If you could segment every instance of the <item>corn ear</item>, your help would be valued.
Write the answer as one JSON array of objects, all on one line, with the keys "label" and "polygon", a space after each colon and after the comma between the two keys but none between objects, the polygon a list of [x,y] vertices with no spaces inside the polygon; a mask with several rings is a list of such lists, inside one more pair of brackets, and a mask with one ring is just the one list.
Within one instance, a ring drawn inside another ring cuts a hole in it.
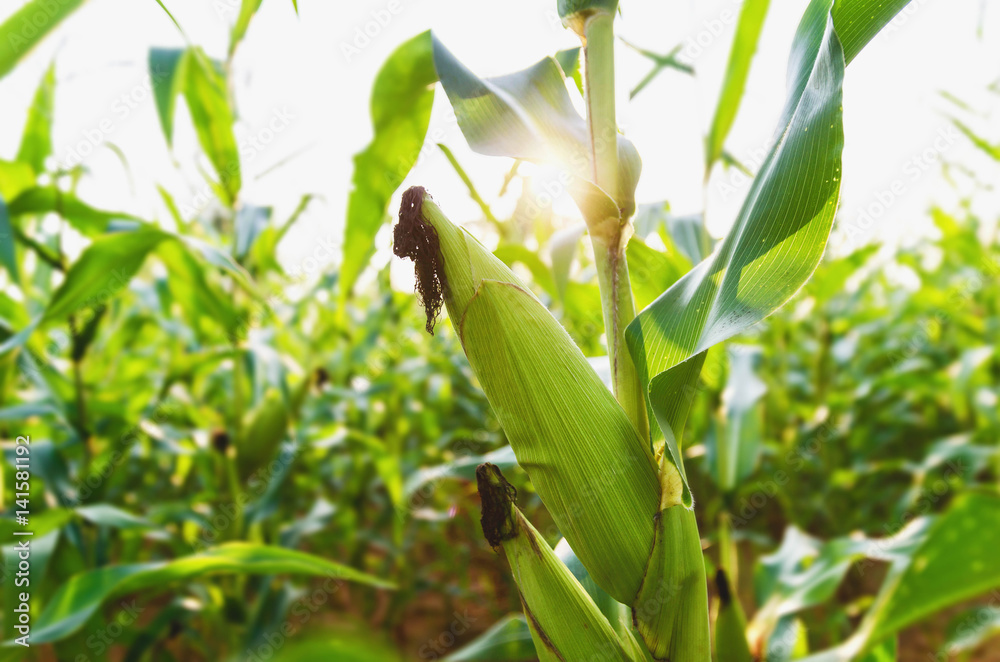
[{"label": "corn ear", "polygon": [[265,394],[263,399],[248,415],[237,443],[237,467],[242,480],[246,478],[273,458],[287,433],[289,419],[288,412],[279,389],[271,388]]},{"label": "corn ear", "polygon": [[753,662],[753,657],[751,653],[746,635],[747,622],[742,607],[737,598],[732,595],[727,576],[724,570],[718,569],[715,579],[719,597],[719,610],[715,625],[716,657],[717,662]]},{"label": "corn ear", "polygon": [[406,191],[395,231],[394,253],[415,259],[417,290],[425,305],[429,331],[443,302],[458,333],[470,363],[502,425],[516,455],[559,528],[596,583],[621,603],[631,604],[640,586],[653,542],[653,522],[660,496],[656,465],[648,443],[640,438],[627,416],[563,328],[512,271],[465,231],[453,225],[422,188]]},{"label": "corn ear", "polygon": [[706,576],[698,529],[694,511],[682,502],[684,487],[681,477],[661,446],[659,450],[662,482],[661,510],[655,517],[655,537],[642,585],[632,605],[633,623],[655,659],[673,662],[707,662],[711,655]]},{"label": "corn ear", "polygon": [[640,662],[646,659],[638,642],[626,631],[624,637],[620,637],[583,587],[537,531],[523,516],[513,503],[517,493],[494,464],[483,464],[477,468],[477,480],[482,503],[482,528],[488,541],[496,550],[503,549],[518,588],[524,611],[539,658],[542,662],[576,660],[600,660],[626,662]]}]

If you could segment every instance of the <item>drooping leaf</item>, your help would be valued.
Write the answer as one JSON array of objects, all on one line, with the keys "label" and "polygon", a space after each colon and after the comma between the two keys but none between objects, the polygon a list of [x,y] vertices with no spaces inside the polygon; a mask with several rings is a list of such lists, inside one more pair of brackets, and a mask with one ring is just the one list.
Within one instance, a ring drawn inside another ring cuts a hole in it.
[{"label": "drooping leaf", "polygon": [[23,215],[54,213],[65,219],[69,224],[86,236],[93,237],[106,232],[114,225],[121,227],[129,225],[134,226],[145,223],[142,219],[125,213],[99,210],[83,202],[72,193],[65,192],[54,186],[41,186],[27,189],[8,203],[8,212],[12,218]]},{"label": "drooping leaf", "polygon": [[529,628],[524,616],[520,614],[510,614],[500,620],[470,643],[444,659],[450,662],[467,662],[480,661],[503,662],[527,662],[536,658],[536,653]]},{"label": "drooping leaf", "polygon": [[42,173],[45,168],[45,160],[52,152],[52,125],[54,105],[55,83],[55,63],[53,62],[46,71],[37,89],[29,111],[16,160],[29,164],[36,174]]},{"label": "drooping leaf", "polygon": [[842,45],[846,64],[850,64],[861,51],[911,0],[835,0],[832,9],[832,15],[837,32]]},{"label": "drooping leaf", "polygon": [[1000,586],[1000,534],[1000,527],[984,526],[984,522],[1000,522],[1000,496],[974,492],[960,496],[947,512],[936,521],[895,585],[889,587],[891,594],[884,606],[877,610],[876,623],[871,639],[877,641],[942,609]]},{"label": "drooping leaf", "polygon": [[271,574],[284,573],[326,576],[338,581],[349,581],[382,588],[395,588],[391,583],[329,560],[294,550],[249,543],[229,543],[198,554],[167,561],[104,567],[79,574],[66,581],[47,602],[45,608],[35,622],[31,637],[33,645],[54,642],[73,634],[96,612],[104,601],[115,596],[154,588],[165,589],[171,582],[188,580],[211,574]]},{"label": "drooping leaf", "polygon": [[0,79],[9,73],[24,56],[64,19],[80,7],[86,0],[61,0],[57,2],[50,0],[30,0],[11,15],[0,27]]},{"label": "drooping leaf", "polygon": [[54,294],[45,311],[44,321],[60,320],[85,308],[99,308],[125,288],[144,262],[148,254],[159,244],[170,236],[158,230],[148,228],[139,231],[115,233],[96,239],[69,268],[63,283]]},{"label": "drooping leaf", "polygon": [[113,505],[104,503],[76,507],[76,512],[80,517],[98,525],[122,529],[145,528],[151,528],[155,525],[145,518],[136,515]]},{"label": "drooping leaf", "polygon": [[[639,315],[626,330],[627,344],[648,388],[649,403],[658,425],[664,431],[672,460],[685,477],[680,452],[680,438],[690,405],[681,395],[697,380],[704,351],[769,316],[798,290],[817,267],[829,237],[839,197],[843,143],[842,96],[845,54],[840,41],[850,42],[853,55],[893,16],[883,8],[906,3],[882,3],[877,0],[843,0],[831,16],[832,0],[814,0],[808,5],[793,42],[788,81],[789,91],[774,142],[729,233],[713,253]],[[685,478],[685,501],[691,501]]]},{"label": "drooping leaf", "polygon": [[428,485],[435,485],[441,481],[449,479],[461,479],[469,481],[475,480],[475,471],[480,464],[487,463],[493,464],[502,470],[507,470],[517,465],[517,461],[511,446],[505,446],[497,450],[483,455],[463,456],[452,461],[419,470],[408,477],[404,485],[403,492],[405,498],[410,499]]},{"label": "drooping leaf", "polygon": [[558,51],[554,56],[565,76],[574,81],[580,94],[584,95],[584,85],[581,70],[581,49],[577,47]]},{"label": "drooping leaf", "polygon": [[377,74],[371,94],[371,112],[374,135],[371,143],[354,158],[353,188],[349,196],[339,285],[341,302],[348,297],[360,273],[373,253],[375,236],[387,219],[387,207],[392,195],[401,184],[418,158],[427,132],[437,76],[434,67],[430,32],[425,32],[407,41],[393,52]]}]

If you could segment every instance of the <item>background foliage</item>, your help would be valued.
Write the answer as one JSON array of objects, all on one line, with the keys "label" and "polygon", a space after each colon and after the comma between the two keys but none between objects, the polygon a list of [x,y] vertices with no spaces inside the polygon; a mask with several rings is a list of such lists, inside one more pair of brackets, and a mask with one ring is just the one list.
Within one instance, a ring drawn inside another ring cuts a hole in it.
[{"label": "background foliage", "polygon": [[[357,287],[388,203],[422,149],[437,80],[429,34],[401,45],[375,78],[372,96],[373,143],[357,156],[343,257],[319,279],[303,279],[283,264],[278,246],[312,199],[307,191],[288,219],[240,200],[242,181],[227,60],[214,61],[199,48],[149,51],[157,108],[167,143],[175,122],[192,121],[207,164],[204,175],[218,201],[211,214],[183,215],[169,189],[160,189],[170,217],[140,218],[91,206],[76,194],[86,169],[53,167],[51,132],[61,112],[54,68],[46,73],[22,125],[19,151],[0,161],[0,414],[3,449],[3,639],[9,640],[17,590],[15,436],[31,436],[32,649],[4,646],[0,657],[15,659],[384,659],[527,660],[534,654],[505,565],[482,540],[473,470],[483,460],[501,466],[519,489],[519,504],[554,546],[561,538],[514,458],[447,322],[429,337],[415,296],[391,286],[388,267]],[[828,255],[810,282],[783,308],[738,338],[709,350],[700,381],[692,391],[685,454],[710,570],[728,553],[739,559],[734,587],[748,618],[749,647],[769,660],[798,659],[870,632],[880,642],[867,659],[996,659],[1000,577],[992,496],[1000,479],[1000,243],[996,216],[981,217],[974,203],[993,183],[981,182],[955,206],[928,209],[938,232],[901,253],[869,245],[842,256]],[[533,179],[514,162],[504,181],[472,182],[446,145],[439,146],[483,213],[472,223],[499,257],[523,274],[599,370],[607,364],[593,257],[585,248],[579,221],[532,207]],[[674,216],[667,202],[640,206],[627,260],[640,310],[705,257],[712,244],[699,218]],[[742,94],[742,59],[734,58],[708,144],[708,166],[739,167],[723,147]],[[979,133],[978,119],[996,110],[954,103],[954,118],[965,137],[999,163],[1000,149]],[[755,44],[767,3],[748,2],[739,35]],[[244,1],[231,33],[230,60],[261,2]],[[32,39],[37,40],[81,3],[62,3]],[[0,76],[15,67],[26,45],[0,51]],[[573,53],[561,52],[557,61],[571,79],[580,76]],[[495,215],[490,202],[518,198],[510,218]],[[71,260],[64,246],[69,235],[87,246]],[[564,544],[557,547],[586,584],[585,572]],[[21,12],[47,12],[45,2],[33,0]],[[658,68],[680,66],[652,53]],[[2,39],[21,14],[0,26]]]}]

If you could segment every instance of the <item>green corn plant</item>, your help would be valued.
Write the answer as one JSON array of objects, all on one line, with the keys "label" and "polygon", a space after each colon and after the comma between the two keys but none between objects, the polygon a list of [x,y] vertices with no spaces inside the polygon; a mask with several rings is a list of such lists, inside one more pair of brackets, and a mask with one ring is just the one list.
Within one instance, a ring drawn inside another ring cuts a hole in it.
[{"label": "green corn plant", "polygon": [[[405,192],[394,236],[394,254],[414,260],[418,294],[427,310],[426,328],[432,332],[440,309],[446,308],[470,363],[510,441],[512,449],[565,538],[598,587],[631,609],[632,627],[650,658],[675,662],[704,662],[711,658],[707,580],[693,498],[682,460],[683,430],[707,349],[747,329],[778,309],[808,280],[823,254],[839,200],[843,143],[842,88],[846,66],[907,2],[862,0],[811,0],[792,43],[787,100],[773,144],[730,231],[712,253],[637,315],[626,255],[641,164],[636,148],[619,134],[615,117],[614,40],[615,0],[559,1],[562,22],[581,37],[586,118],[580,118],[570,102],[561,65],[550,57],[519,73],[482,80],[462,65],[433,35],[423,34],[405,46],[422,54],[415,64],[425,77],[430,59],[471,148],[481,153],[560,165],[569,173],[568,191],[585,219],[594,251],[613,387],[609,392],[560,324],[509,268],[467,232],[451,223],[422,187]],[[504,481],[490,468],[479,478],[485,521],[503,514],[506,534],[497,536],[495,522],[483,521],[487,538],[504,549],[519,587],[537,650],[558,659],[580,659],[573,619],[539,611],[569,609],[569,601],[551,601],[551,592],[568,591],[591,617],[584,591],[548,567],[557,563],[520,514],[498,496]],[[733,600],[725,600],[718,659],[744,654],[743,622]],[[718,113],[710,138],[707,171],[720,158],[735,110]],[[766,4],[756,3],[739,28],[755,43]],[[740,97],[747,69],[734,67],[722,100]],[[601,646],[628,651],[627,637],[601,626]]]}]

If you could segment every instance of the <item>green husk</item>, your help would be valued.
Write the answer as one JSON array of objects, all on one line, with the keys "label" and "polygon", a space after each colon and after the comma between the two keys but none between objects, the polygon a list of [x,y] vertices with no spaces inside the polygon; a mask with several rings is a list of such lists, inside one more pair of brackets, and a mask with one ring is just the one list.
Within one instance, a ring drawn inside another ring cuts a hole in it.
[{"label": "green husk", "polygon": [[430,330],[442,298],[471,364],[504,429],[520,464],[527,472],[558,527],[596,583],[618,601],[630,605],[640,586],[653,542],[653,518],[659,508],[660,492],[655,461],[648,443],[639,437],[633,425],[564,329],[513,272],[465,231],[451,224],[423,189],[415,188],[406,192],[395,236],[395,254],[416,258],[417,288],[427,309]]},{"label": "green husk", "polygon": [[657,515],[655,523],[656,535],[644,581],[632,606],[633,622],[655,659],[673,662],[705,662],[710,659],[710,642],[705,568],[694,511],[681,504],[665,508]]},{"label": "green husk", "polygon": [[243,431],[237,441],[237,465],[240,477],[245,479],[274,458],[281,443],[285,439],[288,429],[289,415],[281,394],[277,389],[272,388],[268,390],[263,399],[248,415]]},{"label": "green husk", "polygon": [[718,569],[715,579],[719,595],[719,610],[715,625],[716,658],[717,662],[752,662],[753,660],[746,635],[746,618],[741,605],[737,597],[732,595],[727,576],[724,570]]},{"label": "green husk", "polygon": [[595,659],[624,662],[639,662],[646,659],[638,643],[627,630],[621,638],[579,582],[514,504],[516,493],[495,465],[483,464],[476,470],[483,511],[482,523],[484,534],[491,545],[504,551],[518,588],[521,601],[538,656],[542,662]]}]

